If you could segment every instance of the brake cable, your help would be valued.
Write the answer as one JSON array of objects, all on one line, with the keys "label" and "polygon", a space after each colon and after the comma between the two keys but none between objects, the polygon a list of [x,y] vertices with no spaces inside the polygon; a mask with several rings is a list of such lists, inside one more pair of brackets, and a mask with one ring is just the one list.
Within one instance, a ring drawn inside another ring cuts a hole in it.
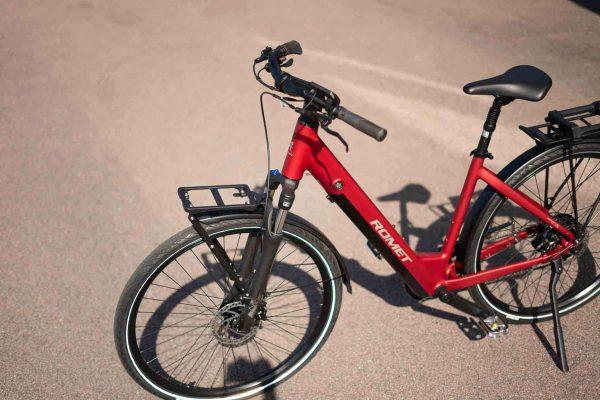
[{"label": "brake cable", "polygon": [[[290,103],[292,101],[301,101],[301,100],[289,97],[283,97],[275,94],[271,92],[264,91],[259,95],[260,103],[261,113],[265,137],[266,148],[267,162],[267,177],[265,189],[265,198],[268,202],[269,194],[271,169],[270,154],[270,145],[268,131],[265,114],[263,98],[266,94],[279,100],[295,111],[299,108]],[[263,83],[264,86],[269,86]],[[260,79],[256,78],[261,82]]]},{"label": "brake cable", "polygon": [[257,62],[253,63],[253,72],[256,80],[262,85],[266,87],[270,90],[275,90],[277,89],[273,86],[269,85],[260,78],[260,74],[261,72],[266,70],[267,65],[263,66],[260,70],[256,71],[256,68]]},{"label": "brake cable", "polygon": [[329,128],[327,127],[331,124],[332,120],[333,119],[329,119],[321,121],[320,125],[324,131],[333,136],[337,138],[345,147],[345,151],[349,153],[349,146],[347,142],[340,133]]},{"label": "brake cable", "polygon": [[[295,106],[290,102],[299,102],[304,100],[291,97],[281,96],[274,93],[265,91],[260,94],[261,113],[265,135],[267,158],[267,165],[268,169],[265,193],[268,198],[268,192],[270,184],[270,151],[268,134],[263,99],[264,95],[268,95],[279,100],[282,104],[287,106],[292,110],[299,114],[310,113],[318,120],[321,127],[325,132],[337,138],[344,145],[346,153],[350,150],[347,142],[340,133],[329,128],[329,126],[332,122],[333,118],[331,114],[315,111],[309,111],[308,108],[313,102],[320,103],[317,98],[314,92],[307,104],[302,107]],[[268,84],[260,77],[260,73],[266,70],[268,63],[257,71],[256,68],[257,62],[253,62],[253,72],[256,80],[262,85],[272,91],[276,91],[277,88]]]},{"label": "brake cable", "polygon": [[284,104],[294,111],[300,114],[309,113],[319,120],[319,123],[322,129],[327,133],[337,138],[344,146],[346,152],[349,152],[349,145],[340,133],[329,128],[330,125],[333,121],[331,114],[314,111],[310,111],[306,108],[311,105],[313,101],[315,96],[313,96],[305,107],[297,107],[290,103],[290,101],[303,101],[300,99],[280,96],[270,92],[263,92],[261,95],[267,94],[279,100]]},{"label": "brake cable", "polygon": [[[325,132],[337,138],[344,146],[346,152],[349,152],[349,146],[347,142],[340,133],[329,128],[329,126],[333,121],[333,117],[328,112],[327,114],[323,113],[313,112],[318,115],[322,115],[323,117],[319,119],[320,126]],[[305,107],[305,108],[309,106],[316,98],[316,93],[313,88],[313,94],[311,99],[309,103]],[[321,103],[322,108],[324,105],[322,101],[317,101],[317,103]]]}]

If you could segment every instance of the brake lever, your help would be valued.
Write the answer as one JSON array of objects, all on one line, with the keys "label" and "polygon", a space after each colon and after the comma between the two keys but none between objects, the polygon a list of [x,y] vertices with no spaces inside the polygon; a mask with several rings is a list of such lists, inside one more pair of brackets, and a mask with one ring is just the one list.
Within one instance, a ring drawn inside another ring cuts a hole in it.
[{"label": "brake lever", "polygon": [[349,153],[349,146],[345,139],[343,138],[341,134],[336,131],[333,130],[328,127],[331,123],[332,121],[330,118],[329,120],[325,120],[321,122],[321,126],[325,132],[337,138],[345,147],[345,151]]},{"label": "brake lever", "polygon": [[272,48],[267,46],[266,48],[262,50],[260,56],[254,60],[254,64],[259,63],[267,60],[270,55],[272,51]]},{"label": "brake lever", "polygon": [[290,67],[293,64],[294,60],[290,58],[290,59],[284,61],[279,65],[284,68]]}]

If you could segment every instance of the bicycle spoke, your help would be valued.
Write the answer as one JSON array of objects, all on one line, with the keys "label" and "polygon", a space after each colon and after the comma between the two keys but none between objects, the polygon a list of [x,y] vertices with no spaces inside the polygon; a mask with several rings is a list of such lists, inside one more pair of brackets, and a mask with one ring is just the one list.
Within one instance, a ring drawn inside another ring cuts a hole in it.
[{"label": "bicycle spoke", "polygon": [[195,252],[194,249],[190,249],[191,252],[195,257],[201,265],[202,265],[209,275],[214,281],[221,289],[224,293],[228,293],[229,292],[227,288],[222,286],[221,282],[214,275],[204,263],[203,263]]},{"label": "bicycle spoke", "polygon": [[232,263],[235,265],[235,261],[239,245],[241,237],[241,232],[238,236],[237,243],[236,241],[236,246],[233,253]]},{"label": "bicycle spoke", "polygon": [[283,313],[273,315],[270,317],[282,317],[280,316],[291,314],[295,312],[302,311],[308,309],[310,309],[310,306],[306,306],[301,308],[295,309],[294,310]]},{"label": "bicycle spoke", "polygon": [[[261,338],[257,336],[253,339],[258,340],[262,341],[260,342],[268,344],[279,351],[284,353],[287,355],[291,354],[289,350],[282,347],[272,342]],[[266,348],[264,344],[263,347],[264,350]]]},{"label": "bicycle spoke", "polygon": [[[200,350],[206,349],[206,347],[216,339],[212,338],[211,339],[201,345],[195,349],[189,352],[188,353],[186,349],[183,349],[183,351],[179,351],[176,355],[176,356],[170,358],[164,361],[170,361],[170,363],[164,366],[163,369],[165,370],[179,362],[183,359],[187,357]],[[186,353],[182,357],[172,360],[173,358],[182,353]],[[183,378],[185,379],[187,376]],[[154,358],[158,358],[158,355],[157,357]],[[148,363],[150,362],[149,360]]]},{"label": "bicycle spoke", "polygon": [[[549,208],[551,208],[555,202],[556,197],[557,197],[562,190],[568,183],[570,176],[571,175],[567,176],[563,161],[561,165],[563,169],[565,179],[563,180],[554,194],[551,198],[552,199],[549,204]],[[580,159],[578,163],[575,165],[572,173],[574,174],[577,169],[583,160],[584,159]]]},{"label": "bicycle spoke", "polygon": [[254,367],[254,362],[252,358],[250,350],[249,345],[248,343],[245,344],[247,351],[249,361],[250,359],[250,364],[253,375],[253,377],[257,375],[256,374]]},{"label": "bicycle spoke", "polygon": [[182,288],[184,287],[175,288],[164,285],[153,283],[150,284],[150,285],[169,289],[177,292],[179,291],[193,298],[199,303],[199,307],[201,307],[209,311],[214,313],[215,312],[211,311],[217,308],[209,307],[207,306],[196,298],[193,293],[187,291]]},{"label": "bicycle spoke", "polygon": [[[151,362],[155,359],[160,359],[160,363],[164,364],[168,362],[179,361],[180,359],[179,357],[187,351],[188,345],[192,343],[195,337],[191,337],[193,338],[180,344],[178,343],[172,347],[167,349],[161,349],[161,351],[155,353],[155,357],[151,360],[148,360],[147,363]],[[210,338],[209,340],[193,350],[190,354],[195,352],[204,347],[204,345],[211,342],[215,338]],[[171,354],[169,357],[165,358],[164,356],[176,350],[176,352]],[[165,368],[171,365],[173,364],[168,364]]]},{"label": "bicycle spoke", "polygon": [[[202,353],[198,355],[194,362],[186,374],[181,380],[184,384],[187,379],[195,370],[196,366],[203,356],[209,348],[209,346],[212,342],[216,340],[214,337],[211,340],[201,347],[203,348]],[[214,347],[218,347],[220,343],[216,342]]]},{"label": "bicycle spoke", "polygon": [[212,352],[209,357],[203,370],[197,381],[197,383],[200,383],[208,370],[208,367],[212,364],[210,363],[217,349],[220,345],[218,342],[217,343],[213,348]]},{"label": "bicycle spoke", "polygon": [[271,313],[276,310],[280,310],[286,308],[284,307],[296,306],[302,304],[304,304],[305,300],[306,299],[301,299],[303,300],[294,301],[290,303],[290,302],[287,303],[274,306],[274,301],[270,302],[269,310]]},{"label": "bicycle spoke", "polygon": [[537,282],[538,282],[536,286],[535,291],[533,296],[534,302],[539,290],[542,280],[542,278],[546,275],[549,270],[549,268],[546,268],[540,275],[540,276]]},{"label": "bicycle spoke", "polygon": [[[254,343],[265,362],[266,363],[268,369],[268,365],[266,362],[266,357],[265,359],[262,352],[263,351],[273,359],[278,363],[276,364],[281,364],[282,361],[277,357],[272,354],[268,349],[261,345],[254,339],[251,341]],[[261,350],[262,347],[262,351]]]},{"label": "bicycle spoke", "polygon": [[[285,282],[285,278],[284,280],[283,277],[279,283],[280,284],[274,285],[274,288],[270,291],[274,291],[277,290],[280,286],[281,285]],[[300,263],[304,263],[310,256],[308,256]],[[282,263],[280,262],[276,262],[278,263],[274,265],[275,268],[275,265],[279,265]],[[294,267],[297,267],[298,265],[299,264],[294,264]]]},{"label": "bicycle spoke", "polygon": [[[184,290],[181,284],[180,284],[163,270],[161,273],[166,276],[178,286],[179,287],[178,291],[179,290],[185,291]],[[212,309],[206,306],[206,305],[196,298],[194,294],[187,292],[185,293],[187,293],[202,306],[206,307],[207,311],[208,310]],[[209,299],[212,303],[212,301],[209,297]]]},{"label": "bicycle spoke", "polygon": [[[199,315],[205,315],[201,313],[200,313],[187,317],[177,322],[160,328],[145,334],[139,338],[141,339],[161,330],[173,327],[183,322],[191,319]],[[136,328],[146,328],[146,326],[136,326]],[[179,326],[177,327],[181,327],[183,326]]]},{"label": "bicycle spoke", "polygon": [[273,323],[275,323],[279,325],[283,325],[300,328],[300,329],[304,329],[304,327],[299,325],[289,323],[289,322],[280,321],[274,322],[276,321],[272,321],[272,317],[271,319],[267,320]]},{"label": "bicycle spoke", "polygon": [[[188,272],[181,264],[176,258],[175,260],[178,265],[186,274],[190,279],[192,281],[194,280],[190,274]],[[216,307],[217,307],[216,303],[212,300],[211,296],[208,296],[205,291],[201,288],[200,289],[205,296],[208,297],[211,302]]]},{"label": "bicycle spoke", "polygon": [[234,362],[234,364],[238,383],[241,379],[241,375],[239,370],[238,363],[235,353],[235,348],[232,348],[232,355]]},{"label": "bicycle spoke", "polygon": [[[177,304],[184,306],[188,306],[197,308],[201,308],[206,309],[206,306],[198,305],[190,303],[184,302],[180,302]],[[166,299],[160,299],[148,297],[142,297],[142,299],[147,300],[160,302],[164,302],[168,300]],[[173,289],[176,290],[178,289]]]},{"label": "bicycle spoke", "polygon": [[[529,286],[528,283],[533,273],[533,270],[532,272],[527,274],[523,283],[523,288],[518,296],[519,300],[520,299],[524,296],[521,296],[524,294],[528,287]],[[530,306],[532,304],[533,304],[530,296],[528,296]]]},{"label": "bicycle spoke", "polygon": [[539,195],[539,194],[534,192],[525,185],[524,185],[520,187],[520,189],[524,189],[530,193],[541,203],[543,203],[543,201]]},{"label": "bicycle spoke", "polygon": [[[229,284],[227,275],[224,269],[221,265],[214,253],[211,251],[210,253],[215,262],[215,265],[222,267],[218,269],[220,274],[222,277],[222,282],[225,284],[226,288],[226,292],[229,293],[231,292],[231,285]],[[223,249],[225,248],[222,244]]]},{"label": "bicycle spoke", "polygon": [[[285,295],[290,292],[317,285],[321,283],[326,283],[336,279],[340,279],[342,277],[340,276],[330,279],[316,281],[316,282],[305,285],[299,286],[294,288],[269,292],[269,297],[272,298],[280,296]],[[271,295],[274,293],[279,293],[274,296]]]},{"label": "bicycle spoke", "polygon": [[221,352],[223,359],[222,363],[220,364],[219,368],[215,374],[215,377],[214,377],[212,382],[211,383],[210,388],[213,388],[216,381],[221,371],[221,369],[223,369],[224,377],[223,382],[224,380],[224,387],[225,385],[225,365],[229,352],[230,349],[227,350],[226,353],[222,353],[225,351],[223,347],[221,347]]},{"label": "bicycle spoke", "polygon": [[[282,279],[279,283],[279,284],[275,286],[272,290],[269,291],[273,292],[276,291],[282,287],[287,286],[290,282],[284,284],[285,280],[286,279]],[[315,267],[310,270],[305,272],[307,274],[318,267],[315,263]],[[302,262],[301,264],[305,263],[305,261],[311,256],[307,256]],[[294,267],[298,267],[299,265],[300,264],[295,264]]]},{"label": "bicycle spoke", "polygon": [[[286,333],[300,341],[303,339],[286,329],[282,327],[273,321],[268,320],[264,322],[266,322],[272,325],[280,331],[284,333]],[[286,338],[286,337],[282,335],[277,335],[282,337]],[[289,336],[288,338],[287,336],[287,340],[290,340]],[[300,342],[295,342],[296,344]]]},{"label": "bicycle spoke", "polygon": [[[516,188],[531,196],[549,209],[552,215],[578,215],[579,224],[589,217],[599,219],[600,212],[595,212],[592,216],[593,203],[597,197],[597,178],[600,174],[600,159],[574,155],[572,164],[567,156],[555,163],[541,169],[519,184]],[[545,286],[549,283],[549,267],[545,265],[540,267],[535,267],[487,282],[483,285],[496,301],[511,310],[533,310],[549,306],[548,294]],[[587,228],[587,248],[582,256],[572,256],[564,262],[565,270],[558,287],[559,296],[563,302],[600,278],[596,266],[599,249],[591,247],[599,240],[593,239],[600,230],[591,224]],[[504,198],[490,220],[484,236],[486,244],[513,237],[516,233],[540,225],[537,220],[533,221],[531,216],[522,213]],[[534,233],[515,244],[504,248],[485,260],[480,260],[482,270],[494,268],[535,257],[537,252],[531,242],[538,233]]]},{"label": "bicycle spoke", "polygon": [[[208,325],[207,325],[194,342],[190,347],[186,353],[186,354],[172,372],[172,374],[174,374],[181,364],[183,360],[189,353],[194,346],[203,334],[206,329],[207,329]],[[175,377],[175,375],[172,376]]]},{"label": "bicycle spoke", "polygon": [[[306,351],[303,341],[317,336],[311,335],[312,329],[323,328],[324,299],[331,288],[323,286],[331,280],[307,250],[293,241],[284,239],[278,250],[271,286],[275,289],[265,298],[267,318],[246,340],[241,338],[240,346],[225,344],[225,340],[237,340],[233,332],[220,334],[228,329],[218,325],[225,315],[221,313],[229,292],[226,286],[227,279],[206,251],[206,243],[202,242],[178,255],[156,273],[145,292],[140,295],[140,303],[137,309],[136,340],[138,346],[136,350],[153,375],[185,390],[208,391],[235,387],[252,383],[276,369],[289,364],[293,356]],[[216,237],[236,267],[240,262],[239,252],[244,246],[250,234],[234,232],[228,238]]]},{"label": "bicycle spoke", "polygon": [[[600,161],[595,165],[599,167],[598,168],[594,167],[592,171],[586,178],[576,185],[575,190],[579,189],[582,185],[594,176],[599,172],[600,172]],[[568,201],[568,197],[569,193],[565,194],[560,200],[556,201],[556,203],[560,203],[563,199],[567,199]]]}]

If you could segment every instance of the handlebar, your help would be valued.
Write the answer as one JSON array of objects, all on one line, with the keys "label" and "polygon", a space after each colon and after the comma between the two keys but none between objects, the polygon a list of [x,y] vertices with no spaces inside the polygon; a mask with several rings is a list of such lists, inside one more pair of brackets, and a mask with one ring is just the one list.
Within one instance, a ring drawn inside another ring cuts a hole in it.
[{"label": "handlebar", "polygon": [[334,115],[339,119],[376,140],[379,142],[383,141],[387,135],[387,130],[377,125],[363,117],[357,114],[352,112],[345,108],[339,105],[334,111]]},{"label": "handlebar", "polygon": [[283,57],[294,54],[298,55],[302,55],[303,51],[298,41],[292,40],[292,41],[285,43],[282,45],[278,46],[275,50],[280,55],[278,56]]},{"label": "handlebar", "polygon": [[282,71],[282,64],[285,57],[291,55],[301,55],[303,51],[301,46],[297,41],[293,40],[279,46],[274,49],[267,47],[255,61],[255,63],[268,60],[267,71],[271,73],[275,83],[274,88],[290,96],[303,98],[305,102],[317,107],[317,111],[324,110],[330,116],[325,119],[337,118],[376,140],[380,142],[386,138],[387,130],[359,115],[354,113],[339,105],[339,98],[331,91],[313,82],[309,82]]}]

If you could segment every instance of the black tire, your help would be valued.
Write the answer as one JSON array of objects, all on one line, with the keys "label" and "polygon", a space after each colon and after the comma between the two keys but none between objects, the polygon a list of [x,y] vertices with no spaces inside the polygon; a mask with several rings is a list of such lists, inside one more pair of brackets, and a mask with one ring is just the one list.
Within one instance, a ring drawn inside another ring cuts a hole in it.
[{"label": "black tire", "polygon": [[[549,263],[501,279],[469,288],[469,293],[476,303],[490,312],[498,314],[512,323],[533,323],[551,318],[550,299],[541,291],[548,291]],[[559,292],[559,308],[561,315],[574,311],[596,297],[600,292],[600,270],[597,253],[600,248],[600,234],[598,228],[594,228],[593,235],[588,238],[587,248],[582,250],[580,256],[570,256],[565,262],[565,270],[558,285],[568,285]],[[512,204],[507,199],[488,188],[482,195],[485,202],[475,220],[466,245],[464,268],[466,273],[472,273],[482,270],[480,254],[481,248],[486,239],[496,234],[503,225],[513,224],[505,229],[514,229],[518,218],[528,221],[528,217],[518,213],[527,213]],[[545,174],[547,166],[552,172],[569,162],[567,155],[563,147],[557,147],[541,152],[530,151],[515,160],[500,174],[506,177],[505,182],[514,188],[519,188],[535,200],[535,184],[539,184],[539,174]],[[592,181],[581,179],[581,185],[576,192],[590,198],[597,196],[600,186],[596,184],[600,178],[600,142],[589,142],[573,146],[573,155],[576,160],[583,159],[579,173],[588,175],[583,168],[584,164],[592,174]],[[527,258],[532,256],[536,251],[530,240],[525,240],[519,249],[507,249],[512,252],[511,259],[517,256]],[[549,211],[568,215],[569,208],[561,200]],[[505,265],[510,254],[502,255],[494,262],[486,260],[487,265],[483,269],[494,267],[494,263]],[[571,268],[571,273],[576,274],[574,279],[567,269],[569,264],[577,266]],[[529,291],[527,299],[524,291],[530,288],[533,293],[533,300]],[[503,217],[510,219],[504,224],[500,223]],[[577,208],[581,211],[585,207],[580,203]],[[593,163],[595,170],[587,166]],[[500,290],[509,291],[500,295]],[[519,229],[530,224],[524,223]],[[523,292],[519,294],[519,284]],[[573,214],[572,204],[570,214]]]},{"label": "black tire", "polygon": [[[318,284],[313,291],[321,293],[320,312],[316,321],[312,323],[312,307],[309,311],[309,321],[305,333],[297,345],[298,354],[292,353],[288,356],[278,356],[285,359],[282,363],[271,368],[271,359],[263,360],[264,375],[256,377],[256,381],[227,387],[227,378],[223,376],[223,388],[193,387],[194,382],[187,384],[184,378],[181,382],[170,382],[159,374],[167,368],[154,371],[152,363],[142,358],[141,341],[146,335],[146,327],[141,333],[135,333],[138,329],[136,322],[140,305],[145,297],[149,287],[166,268],[182,257],[189,250],[202,245],[202,241],[192,227],[183,230],[163,243],[148,256],[135,271],[127,283],[121,296],[116,311],[114,325],[114,335],[117,352],[123,365],[131,377],[149,392],[166,399],[182,398],[199,399],[215,399],[224,398],[239,399],[253,396],[272,388],[290,377],[297,372],[313,358],[323,345],[332,331],[338,316],[342,297],[340,268],[332,250],[326,245],[327,239],[315,236],[314,231],[295,225],[285,224],[283,231],[285,241],[305,252],[302,256],[313,257],[315,274],[322,277],[322,289]],[[221,240],[238,233],[238,242],[242,234],[260,229],[261,219],[247,218],[249,219],[230,219],[206,225],[207,233]],[[204,293],[205,277],[195,278],[190,277],[190,283],[200,282],[193,288],[176,282],[183,293],[176,301],[183,305],[182,298],[191,301],[194,295],[198,295],[197,288]],[[274,288],[281,293],[271,292],[272,298],[283,297],[294,290],[302,289],[303,295],[300,300],[308,296],[301,287],[293,288],[287,281],[283,286],[288,285],[286,289]],[[234,347],[232,352],[239,381],[248,365],[241,365],[242,373],[240,373]],[[277,266],[274,266],[272,279],[279,273],[283,276],[291,275],[290,282],[296,279],[292,272],[277,272]],[[252,363],[251,367],[254,378],[255,368],[261,369],[260,359],[255,365],[248,347],[248,355]],[[149,321],[153,318],[165,319],[163,310],[154,312]],[[221,352],[228,348],[217,340],[215,347],[221,346]],[[175,325],[159,325],[158,330]],[[255,347],[260,353],[260,348],[268,348],[260,344]],[[212,326],[214,313],[210,322],[203,326]],[[256,343],[259,333],[250,340]],[[293,265],[305,273],[301,269],[304,264]],[[225,375],[225,364],[227,353],[225,353],[223,371]],[[212,302],[216,296],[207,296]],[[213,341],[209,327],[208,337]],[[156,325],[151,325],[151,334]],[[214,305],[217,313],[221,309]],[[203,376],[201,376],[198,383],[202,383]],[[212,363],[212,356],[207,362]],[[267,305],[267,316],[270,309]],[[158,346],[155,338],[154,346]],[[281,287],[282,283],[275,281]],[[296,330],[297,335],[303,335]],[[188,356],[189,350],[183,356]],[[162,304],[167,303],[168,297]],[[208,276],[211,272],[207,268]],[[229,366],[229,371],[234,367]],[[221,370],[217,370],[217,376]],[[179,335],[170,334],[175,337]],[[270,284],[275,280],[271,279]],[[156,309],[161,309],[162,305]]]}]

